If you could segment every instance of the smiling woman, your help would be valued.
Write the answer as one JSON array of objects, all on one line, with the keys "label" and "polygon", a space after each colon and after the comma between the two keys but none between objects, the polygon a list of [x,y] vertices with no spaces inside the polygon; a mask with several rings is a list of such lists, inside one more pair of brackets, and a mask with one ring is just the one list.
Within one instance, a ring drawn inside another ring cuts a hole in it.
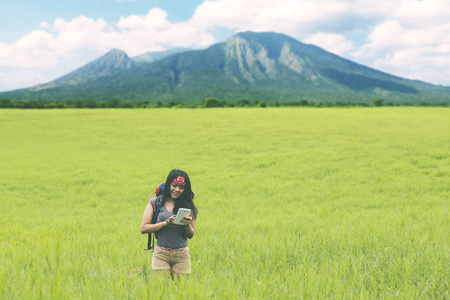
[{"label": "smiling woman", "polygon": [[[181,274],[189,274],[191,270],[190,252],[187,243],[187,238],[191,239],[195,233],[197,210],[193,202],[193,195],[191,191],[191,185],[189,177],[185,171],[178,169],[173,169],[169,174],[166,180],[164,192],[161,196],[161,205],[159,211],[154,209],[157,198],[151,199],[145,210],[141,226],[141,233],[155,233],[157,240],[152,259],[152,269],[159,273],[167,274],[174,278],[180,279]],[[190,209],[191,213],[182,219],[182,225],[175,224],[175,220],[177,213],[183,208]],[[157,216],[153,216],[155,211],[157,211]]]}]

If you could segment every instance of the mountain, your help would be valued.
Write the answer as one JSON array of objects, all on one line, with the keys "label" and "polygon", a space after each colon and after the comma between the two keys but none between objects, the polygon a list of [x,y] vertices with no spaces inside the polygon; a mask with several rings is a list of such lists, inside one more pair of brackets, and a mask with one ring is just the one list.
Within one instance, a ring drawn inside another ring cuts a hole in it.
[{"label": "mountain", "polygon": [[306,100],[319,102],[350,102],[369,103],[376,99],[381,99],[394,103],[450,103],[450,87],[435,86],[427,83],[400,78],[353,62],[328,52],[316,46],[302,43],[288,36],[271,32],[260,33],[244,32],[228,38],[225,42],[216,44],[206,49],[185,51],[165,55],[161,58],[148,56],[141,56],[131,59],[123,51],[113,50],[89,64],[50,83],[16,91],[1,93],[0,97],[7,97],[11,99],[74,100],[104,100],[164,102],[169,101],[200,102],[209,97],[213,97],[230,102],[243,99],[252,100],[260,99],[269,102],[301,101]]},{"label": "mountain", "polygon": [[52,83],[68,83],[75,84],[79,82],[94,78],[117,74],[125,70],[131,69],[139,65],[151,63],[172,54],[190,50],[186,48],[177,48],[166,51],[156,52],[148,52],[138,56],[131,58],[123,51],[117,49],[113,49],[101,57],[72,72],[57,79]]},{"label": "mountain", "polygon": [[75,84],[78,82],[87,80],[93,78],[111,75],[113,75],[122,71],[130,69],[135,67],[135,62],[131,59],[128,56],[124,51],[113,49],[101,57],[74,71],[57,79],[52,83],[70,83]]}]

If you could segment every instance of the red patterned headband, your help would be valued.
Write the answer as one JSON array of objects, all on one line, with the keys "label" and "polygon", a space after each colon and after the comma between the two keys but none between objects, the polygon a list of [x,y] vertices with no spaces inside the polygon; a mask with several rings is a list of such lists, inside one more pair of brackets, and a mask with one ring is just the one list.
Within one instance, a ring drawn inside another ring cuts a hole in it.
[{"label": "red patterned headband", "polygon": [[172,181],[172,182],[178,184],[183,185],[181,186],[185,186],[185,178],[183,176],[179,176]]}]

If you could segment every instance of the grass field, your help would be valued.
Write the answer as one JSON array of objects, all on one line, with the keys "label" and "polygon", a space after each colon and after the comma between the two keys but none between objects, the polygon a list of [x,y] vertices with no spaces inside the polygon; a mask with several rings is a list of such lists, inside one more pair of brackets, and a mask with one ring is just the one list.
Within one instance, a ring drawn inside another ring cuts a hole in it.
[{"label": "grass field", "polygon": [[[322,108],[95,110],[0,110],[0,299],[288,299],[449,299],[449,276],[450,112],[448,108],[393,108]],[[192,273],[189,279],[174,283],[155,276],[150,272],[151,253],[144,251],[147,237],[139,232],[142,215],[150,194],[174,167],[185,169],[190,175],[199,211],[196,236],[188,242],[192,255]]]}]

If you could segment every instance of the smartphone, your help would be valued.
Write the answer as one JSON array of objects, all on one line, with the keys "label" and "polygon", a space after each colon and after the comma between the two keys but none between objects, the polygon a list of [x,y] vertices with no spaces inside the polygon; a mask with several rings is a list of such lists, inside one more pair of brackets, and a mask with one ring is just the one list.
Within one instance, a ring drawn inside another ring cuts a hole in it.
[{"label": "smartphone", "polygon": [[190,209],[184,208],[179,208],[178,212],[175,219],[174,224],[179,225],[185,225],[182,221],[183,218],[190,215],[191,211]]}]

